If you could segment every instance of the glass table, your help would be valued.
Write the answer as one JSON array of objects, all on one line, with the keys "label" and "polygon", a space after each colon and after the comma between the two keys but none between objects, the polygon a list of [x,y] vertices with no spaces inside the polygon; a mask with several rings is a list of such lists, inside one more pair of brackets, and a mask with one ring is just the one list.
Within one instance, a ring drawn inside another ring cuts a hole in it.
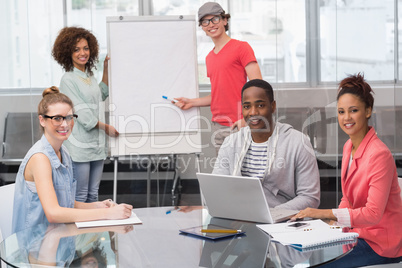
[{"label": "glass table", "polygon": [[[302,251],[270,241],[270,236],[258,228],[255,223],[217,218],[212,218],[208,213],[207,209],[200,207],[183,207],[179,209],[172,207],[135,208],[134,211],[143,223],[138,225],[102,227],[77,229],[75,224],[43,224],[11,235],[0,244],[0,256],[2,260],[12,267],[34,267],[40,265],[55,267],[181,267],[194,267],[305,267],[316,266],[335,259],[348,253],[343,245],[334,245],[315,250]],[[197,226],[207,226],[211,224],[246,231],[245,235],[216,241],[201,239],[191,236],[180,234],[179,230]]]}]

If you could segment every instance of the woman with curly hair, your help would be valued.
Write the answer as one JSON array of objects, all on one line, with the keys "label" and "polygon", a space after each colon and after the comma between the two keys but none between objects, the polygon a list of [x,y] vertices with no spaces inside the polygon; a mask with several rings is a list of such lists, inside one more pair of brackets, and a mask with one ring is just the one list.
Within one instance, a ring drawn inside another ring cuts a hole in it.
[{"label": "woman with curly hair", "polygon": [[65,27],[60,31],[58,36],[55,41],[52,52],[52,56],[62,67],[66,72],[61,79],[60,90],[72,100],[78,117],[76,125],[70,137],[65,144],[71,155],[73,161],[74,175],[77,181],[77,187],[76,200],[82,202],[94,202],[98,200],[98,191],[103,169],[104,160],[107,155],[107,148],[106,144],[105,133],[111,137],[115,137],[119,135],[118,131],[112,126],[105,123],[105,114],[103,102],[109,95],[108,86],[108,56],[104,62],[103,77],[99,85],[93,75],[93,69],[98,61],[99,51],[99,46],[96,37],[89,31],[83,28],[77,27]]}]

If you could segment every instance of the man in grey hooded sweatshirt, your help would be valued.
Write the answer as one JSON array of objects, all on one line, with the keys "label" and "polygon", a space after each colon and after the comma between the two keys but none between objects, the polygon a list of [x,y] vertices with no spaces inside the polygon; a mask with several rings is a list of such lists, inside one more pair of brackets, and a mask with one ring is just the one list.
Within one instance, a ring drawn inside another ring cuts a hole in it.
[{"label": "man in grey hooded sweatshirt", "polygon": [[243,116],[248,126],[226,138],[219,152],[214,168],[213,173],[218,174],[256,177],[260,178],[269,207],[299,210],[309,207],[318,208],[320,201],[320,188],[319,173],[315,155],[308,137],[288,124],[273,121],[273,114],[276,109],[276,103],[274,99],[272,86],[264,80],[255,79],[247,82],[242,89],[242,110]]}]

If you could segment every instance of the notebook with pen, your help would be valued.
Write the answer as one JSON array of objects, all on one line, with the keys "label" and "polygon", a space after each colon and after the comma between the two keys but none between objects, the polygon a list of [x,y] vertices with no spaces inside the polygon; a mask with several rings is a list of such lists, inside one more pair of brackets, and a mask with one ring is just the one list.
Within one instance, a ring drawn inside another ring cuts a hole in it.
[{"label": "notebook with pen", "polygon": [[196,173],[202,194],[204,197],[210,215],[216,217],[256,222],[261,223],[274,223],[283,221],[289,219],[299,212],[295,210],[275,209],[269,209],[259,178],[200,173]]}]

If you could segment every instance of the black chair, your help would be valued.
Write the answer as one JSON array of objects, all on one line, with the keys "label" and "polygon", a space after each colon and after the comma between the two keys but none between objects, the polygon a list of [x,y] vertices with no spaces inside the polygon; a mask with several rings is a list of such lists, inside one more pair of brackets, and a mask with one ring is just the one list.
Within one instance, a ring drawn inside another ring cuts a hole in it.
[{"label": "black chair", "polygon": [[38,119],[37,113],[7,113],[5,120],[1,160],[4,161],[22,161],[22,160],[27,152],[37,140],[39,140],[41,136],[41,132],[39,128]]}]

